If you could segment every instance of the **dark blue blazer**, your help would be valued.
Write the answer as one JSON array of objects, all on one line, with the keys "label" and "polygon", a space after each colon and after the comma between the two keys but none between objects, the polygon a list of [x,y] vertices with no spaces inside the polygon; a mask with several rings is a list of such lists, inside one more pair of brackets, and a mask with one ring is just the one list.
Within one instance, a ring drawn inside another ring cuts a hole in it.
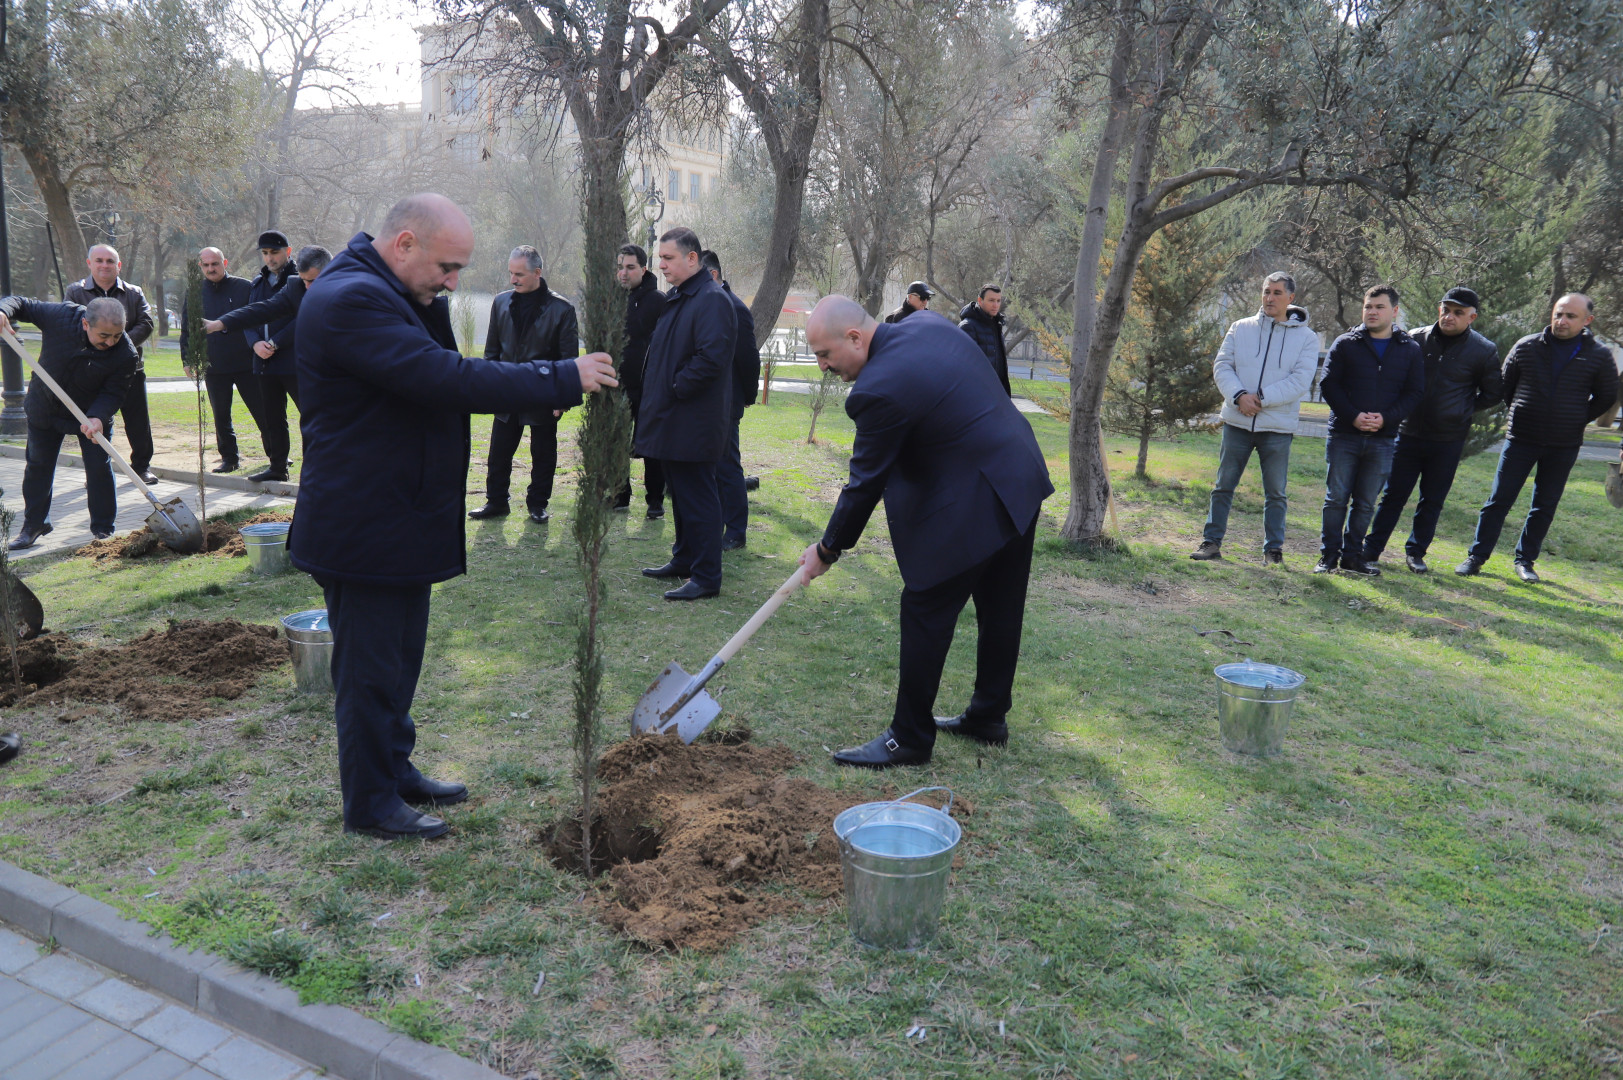
[{"label": "dark blue blazer", "polygon": [[[209,372],[219,374],[236,374],[252,372],[256,358],[242,333],[230,331],[205,335]],[[203,319],[222,319],[226,314],[247,304],[252,284],[246,279],[228,275],[218,283],[203,280],[201,292]],[[187,301],[183,299],[181,313],[180,344],[183,357],[189,359],[191,346],[188,335],[189,316]]]},{"label": "dark blue blazer", "polygon": [[[259,340],[267,340],[277,346],[277,350],[269,361],[253,356],[255,374],[294,375],[296,368],[296,316],[279,311],[277,317],[251,325],[242,331],[250,348]],[[295,263],[291,258],[282,271],[274,275],[264,266],[251,282],[248,304],[257,304],[271,299],[291,285],[302,285]]]},{"label": "dark blue blazer", "polygon": [[1041,504],[1054,489],[1032,429],[1012,403],[978,345],[939,313],[921,311],[901,322],[876,327],[867,359],[847,398],[846,410],[857,426],[850,473],[821,542],[828,548],[841,551],[856,544],[882,494],[897,562],[905,584],[911,589],[926,589],[977,565],[1033,526]]},{"label": "dark blue blazer", "polygon": [[745,408],[755,403],[758,396],[761,370],[761,360],[755,337],[755,323],[748,307],[724,280],[722,287],[733,306],[736,319],[736,325],[732,372],[732,412],[735,417],[741,417]]},{"label": "dark blue blazer", "polygon": [[1350,434],[1363,434],[1353,424],[1359,412],[1381,413],[1383,428],[1374,434],[1387,438],[1395,437],[1402,422],[1419,406],[1425,392],[1425,366],[1421,346],[1405,331],[1394,328],[1384,357],[1377,355],[1362,325],[1337,338],[1330,348],[1320,386],[1322,397],[1332,410],[1331,431]]},{"label": "dark blue blazer", "polygon": [[730,296],[704,269],[669,292],[649,347],[644,368],[642,399],[639,406],[635,450],[641,456],[683,462],[716,462],[721,456],[731,427],[734,350],[738,323]]},{"label": "dark blue blazer", "polygon": [[[19,296],[0,298],[0,308],[10,321],[32,323],[40,330],[42,338],[37,363],[49,373],[86,415],[100,419],[106,432],[111,433],[113,417],[118,413],[137,367],[137,350],[127,333],[105,351],[92,345],[83,326],[87,308],[75,303],[55,303],[38,301]],[[65,433],[79,432],[80,423],[40,379],[30,378],[23,405],[29,426]]]},{"label": "dark blue blazer", "polygon": [[442,581],[465,572],[464,495],[470,456],[470,413],[568,408],[581,403],[581,387],[574,360],[498,363],[464,356],[458,351],[445,296],[426,307],[417,304],[374,249],[369,235],[360,232],[310,287],[298,313],[301,347],[297,357],[304,459],[289,546],[294,565],[318,578],[392,585],[419,585]]}]

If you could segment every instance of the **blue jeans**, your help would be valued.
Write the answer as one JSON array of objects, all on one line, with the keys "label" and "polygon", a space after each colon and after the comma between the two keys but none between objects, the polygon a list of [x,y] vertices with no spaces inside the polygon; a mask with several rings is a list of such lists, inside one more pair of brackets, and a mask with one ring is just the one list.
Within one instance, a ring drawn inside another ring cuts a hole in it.
[{"label": "blue jeans", "polygon": [[1327,476],[1321,535],[1321,560],[1336,561],[1344,551],[1355,557],[1362,557],[1364,535],[1373,517],[1376,501],[1392,470],[1395,440],[1392,436],[1373,435],[1330,431],[1326,446]]},{"label": "blue jeans", "polygon": [[[57,461],[65,434],[60,431],[28,424],[23,487],[24,511],[24,529],[37,533],[48,523]],[[115,485],[110,458],[96,442],[76,432],[84,466],[86,496],[91,528],[94,532],[107,532],[113,530],[117,511]],[[103,433],[108,438],[112,438],[113,428],[109,423]]]},{"label": "blue jeans", "polygon": [[1489,500],[1482,508],[1469,557],[1485,563],[1495,548],[1508,513],[1515,504],[1528,477],[1536,469],[1531,505],[1515,551],[1515,562],[1532,564],[1538,557],[1580,447],[1553,447],[1507,440],[1501,455]]},{"label": "blue jeans", "polygon": [[1264,526],[1264,550],[1282,550],[1285,533],[1289,457],[1293,436],[1283,432],[1255,432],[1224,423],[1217,476],[1211,495],[1208,515],[1203,532],[1203,540],[1220,544],[1224,538],[1235,489],[1254,450],[1259,458],[1265,495]]},{"label": "blue jeans", "polygon": [[1405,544],[1406,555],[1424,558],[1434,537],[1438,519],[1455,477],[1464,447],[1464,440],[1437,441],[1401,434],[1397,437],[1389,478],[1363,547],[1363,557],[1368,561],[1378,560],[1398,523],[1406,504],[1418,481],[1419,496],[1414,515],[1412,530]]}]

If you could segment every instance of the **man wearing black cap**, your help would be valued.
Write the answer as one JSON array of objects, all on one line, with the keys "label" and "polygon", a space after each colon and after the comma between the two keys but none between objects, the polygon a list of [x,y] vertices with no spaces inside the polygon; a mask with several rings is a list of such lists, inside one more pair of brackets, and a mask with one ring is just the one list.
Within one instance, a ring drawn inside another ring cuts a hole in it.
[{"label": "man wearing black cap", "polygon": [[1377,563],[1418,480],[1419,494],[1411,532],[1405,544],[1405,564],[1415,574],[1428,572],[1425,556],[1436,530],[1439,516],[1454,479],[1475,412],[1500,404],[1503,386],[1497,346],[1470,327],[1479,314],[1479,298],[1472,289],[1455,286],[1440,301],[1436,324],[1412,332],[1423,353],[1426,389],[1420,403],[1399,428],[1389,480],[1364,544],[1364,562]]},{"label": "man wearing black cap", "polygon": [[930,299],[935,294],[924,281],[914,281],[909,286],[900,307],[885,317],[884,322],[888,324],[898,323],[916,311],[926,310]]},{"label": "man wearing black cap", "polygon": [[[282,318],[248,328],[243,332],[255,355],[255,371],[260,387],[260,412],[256,419],[269,461],[269,467],[247,477],[251,482],[287,481],[291,446],[287,418],[287,401],[291,397],[297,410],[298,398],[292,338],[295,319]],[[280,291],[298,272],[287,235],[272,228],[261,234],[258,243],[263,267],[250,286],[249,304],[267,300]]]}]

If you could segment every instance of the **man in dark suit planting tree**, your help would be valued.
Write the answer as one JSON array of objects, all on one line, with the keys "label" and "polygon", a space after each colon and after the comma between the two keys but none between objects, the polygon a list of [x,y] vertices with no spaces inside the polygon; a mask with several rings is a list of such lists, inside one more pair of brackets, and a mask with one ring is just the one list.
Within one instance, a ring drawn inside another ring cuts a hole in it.
[{"label": "man in dark suit planting tree", "polygon": [[[845,407],[857,427],[849,476],[821,541],[809,546],[800,559],[814,579],[857,542],[882,495],[903,582],[897,701],[890,729],[865,745],[835,753],[837,764],[875,769],[929,763],[938,730],[992,745],[1005,744],[1037,516],[1043,500],[1054,490],[1034,435],[975,344],[941,315],[921,311],[901,323],[881,325],[848,297],[828,296],[818,303],[808,320],[807,341],[821,367],[854,384]],[[973,598],[979,626],[975,688],[967,709],[955,718],[933,717],[932,710],[959,613]]]}]

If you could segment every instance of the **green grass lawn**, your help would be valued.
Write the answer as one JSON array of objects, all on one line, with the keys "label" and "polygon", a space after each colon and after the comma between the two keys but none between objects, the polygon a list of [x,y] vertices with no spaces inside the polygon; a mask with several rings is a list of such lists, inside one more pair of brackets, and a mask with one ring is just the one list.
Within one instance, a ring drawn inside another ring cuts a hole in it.
[{"label": "green grass lawn", "polygon": [[[565,1077],[1609,1077],[1623,1058],[1618,979],[1623,888],[1616,683],[1623,619],[1618,515],[1604,503],[1601,463],[1578,464],[1532,589],[1514,580],[1506,550],[1475,580],[1453,576],[1495,463],[1485,455],[1464,463],[1432,557],[1442,573],[1362,579],[1312,576],[1324,443],[1297,442],[1285,569],[1261,566],[1261,488],[1254,468],[1242,484],[1223,563],[1191,563],[1214,467],[1215,435],[1152,444],[1150,483],[1131,479],[1134,444],[1109,440],[1126,552],[1083,559],[1057,540],[1066,505],[1063,424],[1032,418],[1060,489],[1043,514],[1007,750],[942,743],[930,767],[882,777],[835,770],[824,751],[868,739],[886,724],[894,690],[899,580],[879,515],[862,545],[771,620],[713,686],[726,712],[803,756],[797,773],[861,800],[926,784],[945,784],[973,804],[937,941],[913,956],[870,952],[851,942],[840,907],[828,904],[759,928],[719,955],[654,954],[607,931],[584,902],[592,887],[547,864],[536,836],[570,806],[567,712],[578,586],[566,464],[550,528],[513,518],[469,527],[469,575],[437,587],[416,716],[424,771],[473,786],[446,841],[389,845],[342,835],[330,707],[292,694],[286,669],[208,722],[133,722],[107,706],[66,724],[51,709],[6,717],[24,735],[24,755],[0,771],[0,854],[156,925],[285,976],[310,999],[341,1001],[520,1076]],[[803,394],[749,410],[743,431],[747,471],[760,474],[747,550],[726,556],[723,596],[698,606],[669,606],[636,570],[663,560],[672,525],[631,516],[610,540],[606,686],[613,731],[663,663],[701,664],[788,574],[801,547],[820,533],[842,480],[852,429],[842,414],[825,414],[809,447]],[[125,640],[170,618],[233,617],[263,622],[320,602],[304,575],[255,580],[240,560],[197,557],[146,563],[29,560],[23,570],[55,625],[88,640]],[[1284,756],[1263,762],[1226,755],[1217,741],[1212,665],[1245,656],[1285,664],[1307,675]],[[964,615],[937,711],[961,708],[973,679],[973,614]]]}]

